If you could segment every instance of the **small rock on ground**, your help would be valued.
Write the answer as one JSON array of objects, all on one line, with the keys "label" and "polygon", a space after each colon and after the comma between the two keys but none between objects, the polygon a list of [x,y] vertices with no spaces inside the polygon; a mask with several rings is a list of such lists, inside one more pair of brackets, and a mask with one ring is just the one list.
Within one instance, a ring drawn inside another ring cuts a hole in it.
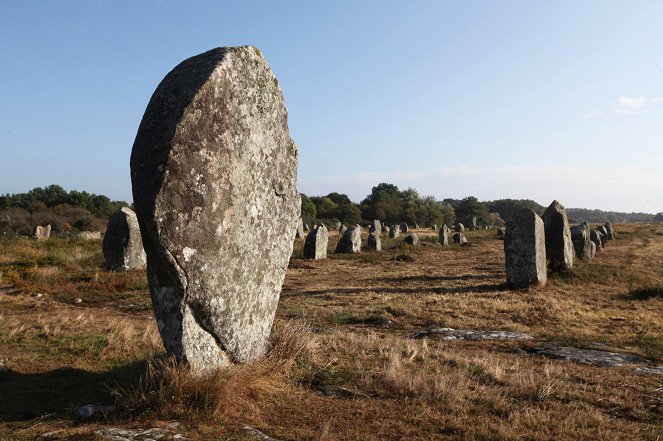
[{"label": "small rock on ground", "polygon": [[261,431],[245,424],[244,425],[243,423],[242,428],[245,432],[253,437],[253,439],[263,441],[281,441],[279,440],[271,437],[267,435]]},{"label": "small rock on ground", "polygon": [[105,418],[109,414],[115,410],[115,406],[111,405],[106,405],[100,404],[94,403],[96,404],[86,404],[81,406],[76,409],[75,414],[76,418],[80,420],[85,420]]},{"label": "small rock on ground", "polygon": [[527,334],[516,332],[496,330],[458,330],[450,328],[435,328],[420,332],[414,335],[413,338],[421,338],[429,336],[438,336],[443,340],[480,340],[509,339],[532,339],[533,337]]},{"label": "small rock on ground", "polygon": [[95,431],[95,434],[108,441],[143,441],[160,440],[165,439],[183,441],[187,439],[181,434],[174,434],[169,437],[167,437],[169,429],[173,429],[177,427],[178,423],[171,423],[165,428],[135,429],[107,428]]},{"label": "small rock on ground", "polygon": [[646,364],[645,360],[636,356],[598,350],[567,347],[558,346],[560,347],[538,347],[525,349],[526,351],[534,355],[540,355],[552,358],[563,359],[578,363],[601,367],[608,367],[641,364]]}]

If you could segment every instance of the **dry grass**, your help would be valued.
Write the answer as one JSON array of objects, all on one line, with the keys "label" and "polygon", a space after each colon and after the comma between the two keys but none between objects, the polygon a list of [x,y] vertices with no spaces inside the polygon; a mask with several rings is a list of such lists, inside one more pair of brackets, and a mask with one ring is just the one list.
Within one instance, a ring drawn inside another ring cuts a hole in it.
[{"label": "dry grass", "polygon": [[329,260],[309,261],[300,259],[303,240],[297,240],[284,286],[268,356],[250,363],[221,370],[211,377],[193,377],[186,368],[165,357],[151,312],[143,273],[103,273],[99,242],[67,241],[32,242],[16,240],[0,241],[0,270],[5,283],[15,285],[0,296],[0,351],[13,371],[0,379],[0,439],[30,439],[53,428],[63,428],[61,439],[90,439],[90,432],[101,423],[77,427],[68,411],[81,403],[116,401],[120,409],[112,425],[155,426],[173,418],[183,423],[182,431],[191,439],[250,439],[239,427],[244,422],[278,439],[327,440],[386,439],[547,440],[562,439],[653,440],[663,432],[663,378],[636,374],[631,367],[599,368],[532,356],[521,350],[522,342],[443,341],[435,338],[411,339],[413,333],[433,327],[512,330],[534,335],[536,342],[553,341],[572,346],[591,347],[599,343],[612,350],[647,357],[654,363],[663,364],[663,227],[656,225],[617,225],[618,237],[591,262],[578,262],[572,273],[551,275],[546,289],[506,290],[502,246],[491,231],[467,232],[471,246],[434,246],[435,232],[420,229],[423,245],[409,248],[397,240],[383,240],[383,253],[333,255],[338,235],[331,232]]}]

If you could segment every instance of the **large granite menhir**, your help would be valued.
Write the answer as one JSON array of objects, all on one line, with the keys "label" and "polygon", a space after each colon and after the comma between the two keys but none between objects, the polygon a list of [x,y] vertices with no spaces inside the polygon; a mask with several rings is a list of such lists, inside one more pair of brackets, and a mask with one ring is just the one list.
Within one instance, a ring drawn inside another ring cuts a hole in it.
[{"label": "large granite menhir", "polygon": [[545,285],[547,281],[546,264],[546,257],[544,224],[541,218],[531,209],[521,209],[512,215],[507,223],[504,241],[507,283],[510,288],[523,288],[532,285]]},{"label": "large granite menhir", "polygon": [[304,259],[326,259],[327,255],[328,239],[329,236],[327,228],[321,224],[315,226],[309,233],[306,238],[303,250]]},{"label": "large granite menhir", "polygon": [[137,217],[133,210],[127,207],[122,207],[115,212],[109,219],[106,231],[103,240],[103,252],[105,260],[105,269],[112,271],[128,271],[138,269],[142,269],[146,264],[146,256],[144,251]]},{"label": "large granite menhir", "polygon": [[573,268],[574,252],[574,247],[565,208],[555,199],[542,215],[542,219],[544,224],[546,256],[551,269],[555,271],[569,270]]},{"label": "large granite menhir", "polygon": [[147,258],[148,281],[158,326],[167,352],[189,363],[194,373],[208,372],[233,362],[246,362],[265,353],[300,214],[300,198],[296,188],[297,149],[288,132],[287,112],[278,82],[258,49],[246,46],[214,49],[183,61],[165,77],[154,92],[140,124],[131,155],[131,173],[134,201]]},{"label": "large granite menhir", "polygon": [[357,225],[352,225],[344,231],[343,235],[337,244],[335,251],[337,253],[357,253],[361,252],[361,228]]}]

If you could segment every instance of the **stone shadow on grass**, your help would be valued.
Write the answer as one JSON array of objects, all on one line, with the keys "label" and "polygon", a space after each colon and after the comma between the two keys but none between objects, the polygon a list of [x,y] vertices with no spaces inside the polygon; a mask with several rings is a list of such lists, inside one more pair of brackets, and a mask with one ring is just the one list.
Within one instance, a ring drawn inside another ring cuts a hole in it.
[{"label": "stone shadow on grass", "polygon": [[80,405],[91,403],[111,404],[113,401],[110,390],[114,385],[125,386],[137,383],[146,368],[146,360],[131,363],[103,372],[91,372],[86,370],[69,367],[65,367],[42,373],[26,374],[10,370],[6,372],[0,373],[0,422],[20,422],[49,416],[58,417],[72,417],[72,412]]},{"label": "stone shadow on grass", "polygon": [[389,294],[423,294],[430,293],[450,295],[475,292],[480,293],[496,292],[508,290],[506,283],[498,284],[485,284],[462,287],[430,287],[408,288],[384,287],[368,287],[346,288],[335,288],[320,290],[313,290],[303,291],[301,295],[317,295],[340,294],[382,293]]}]

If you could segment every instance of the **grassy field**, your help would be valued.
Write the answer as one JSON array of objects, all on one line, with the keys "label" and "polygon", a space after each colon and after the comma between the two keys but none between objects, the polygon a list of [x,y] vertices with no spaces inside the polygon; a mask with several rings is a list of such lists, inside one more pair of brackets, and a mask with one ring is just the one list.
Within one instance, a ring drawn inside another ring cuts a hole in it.
[{"label": "grassy field", "polygon": [[[0,373],[0,440],[36,439],[42,433],[58,430],[50,439],[95,440],[94,430],[104,427],[163,427],[173,420],[182,423],[178,431],[189,439],[255,439],[241,427],[245,423],[281,440],[398,440],[402,439],[531,440],[579,439],[596,440],[663,440],[663,375],[640,375],[630,366],[601,368],[530,355],[526,348],[548,342],[583,348],[599,348],[646,358],[654,365],[663,365],[663,225],[615,225],[619,237],[589,262],[577,261],[571,273],[550,275],[547,288],[513,291],[505,288],[503,244],[492,231],[466,232],[470,245],[439,247],[434,231],[420,230],[422,245],[407,248],[398,240],[383,239],[383,253],[365,252],[355,255],[330,255],[325,261],[302,260],[303,240],[297,240],[281,297],[269,355],[255,362],[221,371],[211,378],[193,378],[186,369],[165,358],[153,317],[144,273],[104,273],[100,241],[0,239],[0,358],[11,371]],[[503,330],[530,333],[534,341],[447,341],[434,337],[413,340],[414,333],[439,327],[474,330]],[[106,420],[78,424],[71,412],[84,403],[117,404],[117,411]],[[331,232],[329,248],[332,252],[339,237]]]}]

